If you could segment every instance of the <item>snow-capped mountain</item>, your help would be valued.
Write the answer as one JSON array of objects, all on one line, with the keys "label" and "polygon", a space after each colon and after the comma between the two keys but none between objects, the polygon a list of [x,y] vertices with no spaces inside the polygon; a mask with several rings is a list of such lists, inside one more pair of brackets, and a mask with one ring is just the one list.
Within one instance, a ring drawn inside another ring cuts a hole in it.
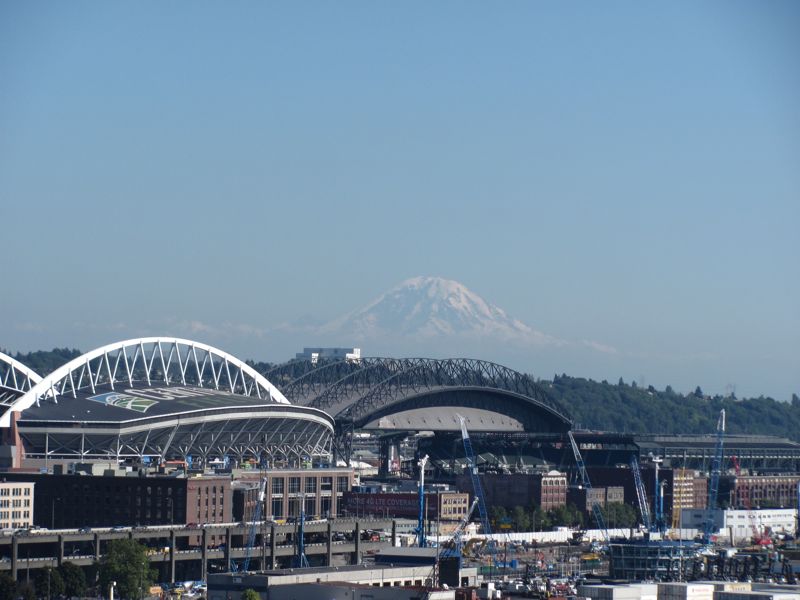
[{"label": "snow-capped mountain", "polygon": [[346,334],[361,340],[383,335],[396,335],[431,338],[458,335],[476,335],[497,338],[513,338],[544,342],[555,340],[506,314],[502,309],[490,303],[458,282],[437,277],[417,277],[407,280],[383,294],[365,307],[345,315],[322,326],[318,332],[328,334]]}]

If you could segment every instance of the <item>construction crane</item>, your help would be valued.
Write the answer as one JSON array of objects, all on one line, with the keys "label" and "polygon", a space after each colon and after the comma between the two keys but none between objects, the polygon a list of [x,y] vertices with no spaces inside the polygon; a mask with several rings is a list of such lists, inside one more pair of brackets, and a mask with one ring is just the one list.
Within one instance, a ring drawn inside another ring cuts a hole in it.
[{"label": "construction crane", "polygon": [[[583,460],[576,442],[570,430],[567,433],[577,465],[583,486],[586,491],[588,498],[592,489],[591,483]],[[592,497],[592,512],[596,522],[603,535],[606,542],[610,539],[609,533],[604,519],[600,505]]]},{"label": "construction crane", "polygon": [[300,517],[298,522],[296,555],[294,559],[294,567],[299,568],[307,568],[309,565],[305,552],[304,528],[305,524],[305,513],[303,509],[301,509]]},{"label": "construction crane", "polygon": [[[252,549],[254,545],[258,525],[261,519],[265,495],[265,491],[267,482],[267,478],[263,477],[260,483],[259,488],[258,497],[252,522],[250,527],[245,550],[245,556],[241,565],[241,570],[245,572],[248,570],[249,566]],[[232,571],[236,571],[236,565],[231,560]]]},{"label": "construction crane", "polygon": [[475,497],[478,501],[478,505],[479,515],[484,534],[489,535],[492,533],[481,482],[477,470],[477,466],[473,450],[466,425],[466,421],[463,416],[457,415],[459,419],[461,428],[463,445],[465,450],[465,456],[468,463],[468,469],[472,483]]},{"label": "construction crane", "polygon": [[653,531],[663,531],[665,527],[663,512],[663,486],[659,479],[659,467],[663,462],[663,458],[654,455],[650,453],[650,459],[654,467],[654,501],[653,510],[654,514]]},{"label": "construction crane", "polygon": [[417,528],[418,542],[418,546],[422,548],[426,547],[425,528],[424,499],[424,485],[425,467],[430,456],[424,455],[418,462],[420,472],[418,486],[418,523]]},{"label": "construction crane", "polygon": [[651,530],[652,526],[648,504],[639,465],[637,458],[633,456],[630,463],[634,478],[638,502],[643,524],[647,531]]},{"label": "construction crane", "polygon": [[706,517],[703,527],[703,541],[706,545],[710,544],[711,540],[712,531],[714,527],[714,511],[717,506],[717,500],[723,457],[723,449],[725,429],[725,409],[721,409],[718,421],[716,435],[716,445],[715,452],[712,464],[711,477],[708,494],[708,505],[706,511]]},{"label": "construction crane", "polygon": [[[753,534],[753,541],[757,544],[766,546],[773,542],[766,533],[759,530],[755,513],[753,510],[750,495],[751,491],[749,485],[742,485],[743,489],[742,498],[742,503],[746,511],[749,524]],[[744,483],[738,481],[741,476],[741,468],[737,455],[732,455],[731,459],[737,479],[737,483]]]},{"label": "construction crane", "polygon": [[469,509],[456,528],[448,541],[444,542],[445,544],[449,544],[440,555],[441,558],[460,557],[461,555],[463,534],[478,503],[478,498],[475,497]]},{"label": "construction crane", "polygon": [[495,546],[491,537],[492,531],[485,502],[485,498],[480,479],[478,475],[476,462],[465,419],[462,415],[457,415],[459,420],[462,434],[462,438],[468,470],[470,475],[475,498],[479,504],[477,504],[482,530],[486,537],[486,541],[492,556],[492,564],[494,564]]}]

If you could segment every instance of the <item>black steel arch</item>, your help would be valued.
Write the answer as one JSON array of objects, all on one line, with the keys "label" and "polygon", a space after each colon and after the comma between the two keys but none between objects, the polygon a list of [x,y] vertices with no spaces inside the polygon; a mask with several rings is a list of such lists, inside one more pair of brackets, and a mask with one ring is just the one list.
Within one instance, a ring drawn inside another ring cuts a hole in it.
[{"label": "black steel arch", "polygon": [[411,397],[438,393],[447,389],[480,389],[493,392],[505,392],[525,403],[535,410],[540,410],[568,425],[570,420],[563,408],[556,402],[529,376],[492,362],[475,359],[414,359],[408,366],[383,381],[335,416],[338,421],[350,421],[357,427],[371,419],[372,413],[385,412],[385,407],[400,403]]},{"label": "black steel arch", "polygon": [[395,377],[400,373],[416,367],[431,359],[414,358],[410,359],[382,359],[369,359],[363,362],[362,367],[343,377],[327,387],[308,404],[313,407],[325,410],[333,410],[334,414],[340,414],[344,404],[349,405],[361,398],[372,390]]},{"label": "black steel arch", "polygon": [[[312,365],[308,360],[306,366],[288,366],[280,373],[294,372],[300,376],[285,384],[276,383],[290,402],[299,403],[329,411],[340,425],[348,424],[348,428],[369,420],[370,415],[411,397],[419,397],[449,389],[482,389],[494,393],[506,393],[530,409],[540,411],[566,424],[570,423],[569,414],[531,376],[490,361],[464,358],[439,359],[425,358],[396,358],[370,357],[356,361],[338,360]],[[276,381],[277,368],[267,372],[272,375],[271,381]]]}]

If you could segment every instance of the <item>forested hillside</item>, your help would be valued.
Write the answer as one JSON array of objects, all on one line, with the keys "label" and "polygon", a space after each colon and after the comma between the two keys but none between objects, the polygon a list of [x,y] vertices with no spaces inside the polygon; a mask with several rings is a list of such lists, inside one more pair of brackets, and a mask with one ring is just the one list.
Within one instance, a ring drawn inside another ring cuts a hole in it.
[{"label": "forested hillside", "polygon": [[600,382],[562,375],[555,377],[553,381],[539,380],[570,414],[577,427],[610,431],[645,433],[712,433],[715,429],[720,409],[725,408],[727,415],[727,432],[732,433],[749,433],[781,436],[800,441],[800,397],[793,395],[791,402],[779,402],[767,397],[740,399],[733,397],[705,396],[698,387],[694,393],[684,395],[674,392],[669,386],[661,392],[652,387],[642,388],[634,384]]},{"label": "forested hillside", "polygon": [[4,350],[2,351],[11,356],[43,377],[62,365],[82,354],[78,349],[56,348],[50,351],[37,351],[26,353],[20,353],[12,354]]}]

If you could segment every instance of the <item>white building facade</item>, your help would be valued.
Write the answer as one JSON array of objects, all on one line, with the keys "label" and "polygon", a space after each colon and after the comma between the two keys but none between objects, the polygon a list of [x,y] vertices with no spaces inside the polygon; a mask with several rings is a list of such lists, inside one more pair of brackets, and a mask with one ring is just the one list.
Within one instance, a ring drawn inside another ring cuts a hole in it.
[{"label": "white building facade", "polygon": [[[727,538],[733,535],[733,543],[754,537],[754,529],[760,534],[766,533],[781,534],[794,534],[797,523],[797,509],[791,509],[725,510],[717,509],[712,511],[713,532]],[[702,531],[708,511],[700,509],[683,509],[682,527],[695,528]]]},{"label": "white building facade", "polygon": [[0,486],[0,529],[17,529],[30,527],[33,523],[33,514],[34,483],[1,481]]}]

